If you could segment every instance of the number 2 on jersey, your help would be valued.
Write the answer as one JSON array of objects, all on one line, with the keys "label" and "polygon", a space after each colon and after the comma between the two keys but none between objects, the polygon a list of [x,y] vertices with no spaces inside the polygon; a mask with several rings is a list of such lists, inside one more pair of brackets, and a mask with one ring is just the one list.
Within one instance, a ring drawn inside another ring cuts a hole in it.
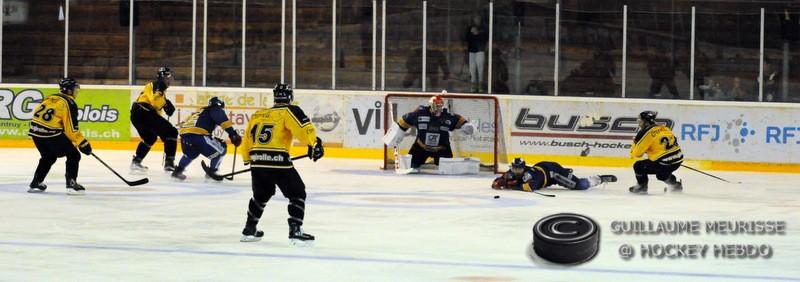
[{"label": "number 2 on jersey", "polygon": [[[44,105],[40,105],[38,110],[35,112],[34,116],[38,118],[41,115],[42,120],[48,122],[53,119],[52,118],[54,113],[54,109],[47,109]],[[42,113],[40,112],[45,111],[43,115],[40,114]]]},{"label": "number 2 on jersey", "polygon": [[660,139],[660,143],[663,145],[664,145],[666,151],[668,151],[672,149],[673,147],[677,145],[677,140],[674,141],[674,143],[670,144],[670,141],[668,137],[663,137]]}]

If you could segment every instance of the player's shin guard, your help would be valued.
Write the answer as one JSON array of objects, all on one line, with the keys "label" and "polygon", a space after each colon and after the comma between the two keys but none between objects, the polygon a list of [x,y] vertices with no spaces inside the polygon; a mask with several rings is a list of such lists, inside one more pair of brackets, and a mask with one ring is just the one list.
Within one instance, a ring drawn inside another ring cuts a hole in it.
[{"label": "player's shin guard", "polygon": [[289,198],[290,203],[287,208],[288,210],[289,217],[287,221],[290,226],[295,225],[300,226],[303,224],[304,214],[305,203],[305,199],[301,198]]},{"label": "player's shin guard", "polygon": [[144,141],[140,141],[140,142],[137,147],[135,156],[134,161],[135,163],[138,159],[138,163],[142,163],[141,162],[146,156],[149,152],[151,148],[152,144],[149,144]]},{"label": "player's shin guard", "polygon": [[164,146],[164,151],[165,155],[169,158],[170,157],[174,158],[176,154],[177,146],[177,137],[169,137],[164,139],[163,138]]},{"label": "player's shin guard", "polygon": [[266,202],[260,202],[251,197],[249,202],[247,215],[247,219],[245,227],[242,232],[241,242],[252,242],[259,241],[263,236],[263,232],[256,228],[261,216],[262,216],[264,207],[266,206]]}]

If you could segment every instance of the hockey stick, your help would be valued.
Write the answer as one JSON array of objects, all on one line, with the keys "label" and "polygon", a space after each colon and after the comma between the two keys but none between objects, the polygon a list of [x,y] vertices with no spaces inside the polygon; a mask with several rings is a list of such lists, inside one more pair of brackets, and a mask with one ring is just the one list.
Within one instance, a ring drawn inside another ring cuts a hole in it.
[{"label": "hockey stick", "polygon": [[[201,166],[208,176],[217,181],[221,181],[228,178],[238,174],[245,173],[251,171],[251,167],[243,170],[233,172],[226,174],[220,175],[213,171],[213,169],[206,164],[204,160],[202,161],[201,162]],[[300,156],[292,157],[291,160],[295,160],[307,157],[309,155],[305,154]]]},{"label": "hockey stick", "polygon": [[694,171],[705,175],[710,177],[729,183],[736,184],[740,184],[743,182],[739,181],[734,182],[716,176],[702,171],[685,165],[681,164],[681,166]]},{"label": "hockey stick", "polygon": [[542,196],[549,197],[556,197],[555,195],[551,194],[546,194],[535,191],[531,191],[534,193]]},{"label": "hockey stick", "polygon": [[[235,146],[234,152],[234,156],[233,161],[231,173],[235,172],[235,166],[237,154],[238,146]],[[226,177],[226,179],[231,180],[233,180],[234,176],[233,174],[228,177]]]},{"label": "hockey stick", "polygon": [[124,178],[108,165],[101,159],[96,155],[93,153],[90,154],[95,158],[101,163],[129,186],[136,186],[145,184],[149,182],[149,179],[147,178],[140,179],[135,181],[129,181]]}]

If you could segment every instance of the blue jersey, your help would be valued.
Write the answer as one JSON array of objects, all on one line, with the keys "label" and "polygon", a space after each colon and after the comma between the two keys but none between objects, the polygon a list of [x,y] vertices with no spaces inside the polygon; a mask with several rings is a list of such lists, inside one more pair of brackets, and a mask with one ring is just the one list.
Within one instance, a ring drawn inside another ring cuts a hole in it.
[{"label": "blue jersey", "polygon": [[179,125],[179,132],[181,135],[186,134],[211,135],[216,126],[219,126],[230,134],[233,134],[232,122],[228,118],[222,108],[218,107],[207,107],[198,112],[192,113],[186,120]]},{"label": "blue jersey", "polygon": [[415,142],[427,151],[437,151],[450,147],[449,136],[449,132],[461,127],[461,126],[468,121],[459,115],[450,113],[444,108],[439,116],[435,116],[431,113],[430,106],[419,106],[416,110],[403,115],[401,119],[396,122],[404,131],[413,126],[417,128],[417,137]]}]

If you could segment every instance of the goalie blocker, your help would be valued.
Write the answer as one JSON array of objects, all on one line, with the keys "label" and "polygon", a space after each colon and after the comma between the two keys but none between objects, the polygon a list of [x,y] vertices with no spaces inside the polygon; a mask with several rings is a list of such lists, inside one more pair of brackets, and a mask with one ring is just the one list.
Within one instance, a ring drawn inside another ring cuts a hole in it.
[{"label": "goalie blocker", "polygon": [[[473,174],[478,172],[480,161],[476,159],[464,158],[454,158],[450,144],[450,132],[458,130],[463,134],[470,135],[474,133],[474,126],[463,117],[457,114],[450,113],[445,109],[442,97],[437,95],[430,98],[428,106],[421,105],[414,111],[404,114],[397,122],[393,122],[383,139],[386,146],[395,148],[396,170],[400,173],[413,173],[418,172],[420,167],[429,158],[433,158],[434,164],[439,165],[439,174]],[[399,156],[396,148],[406,135],[406,131],[412,127],[417,127],[416,139],[409,152],[410,156]]]}]

